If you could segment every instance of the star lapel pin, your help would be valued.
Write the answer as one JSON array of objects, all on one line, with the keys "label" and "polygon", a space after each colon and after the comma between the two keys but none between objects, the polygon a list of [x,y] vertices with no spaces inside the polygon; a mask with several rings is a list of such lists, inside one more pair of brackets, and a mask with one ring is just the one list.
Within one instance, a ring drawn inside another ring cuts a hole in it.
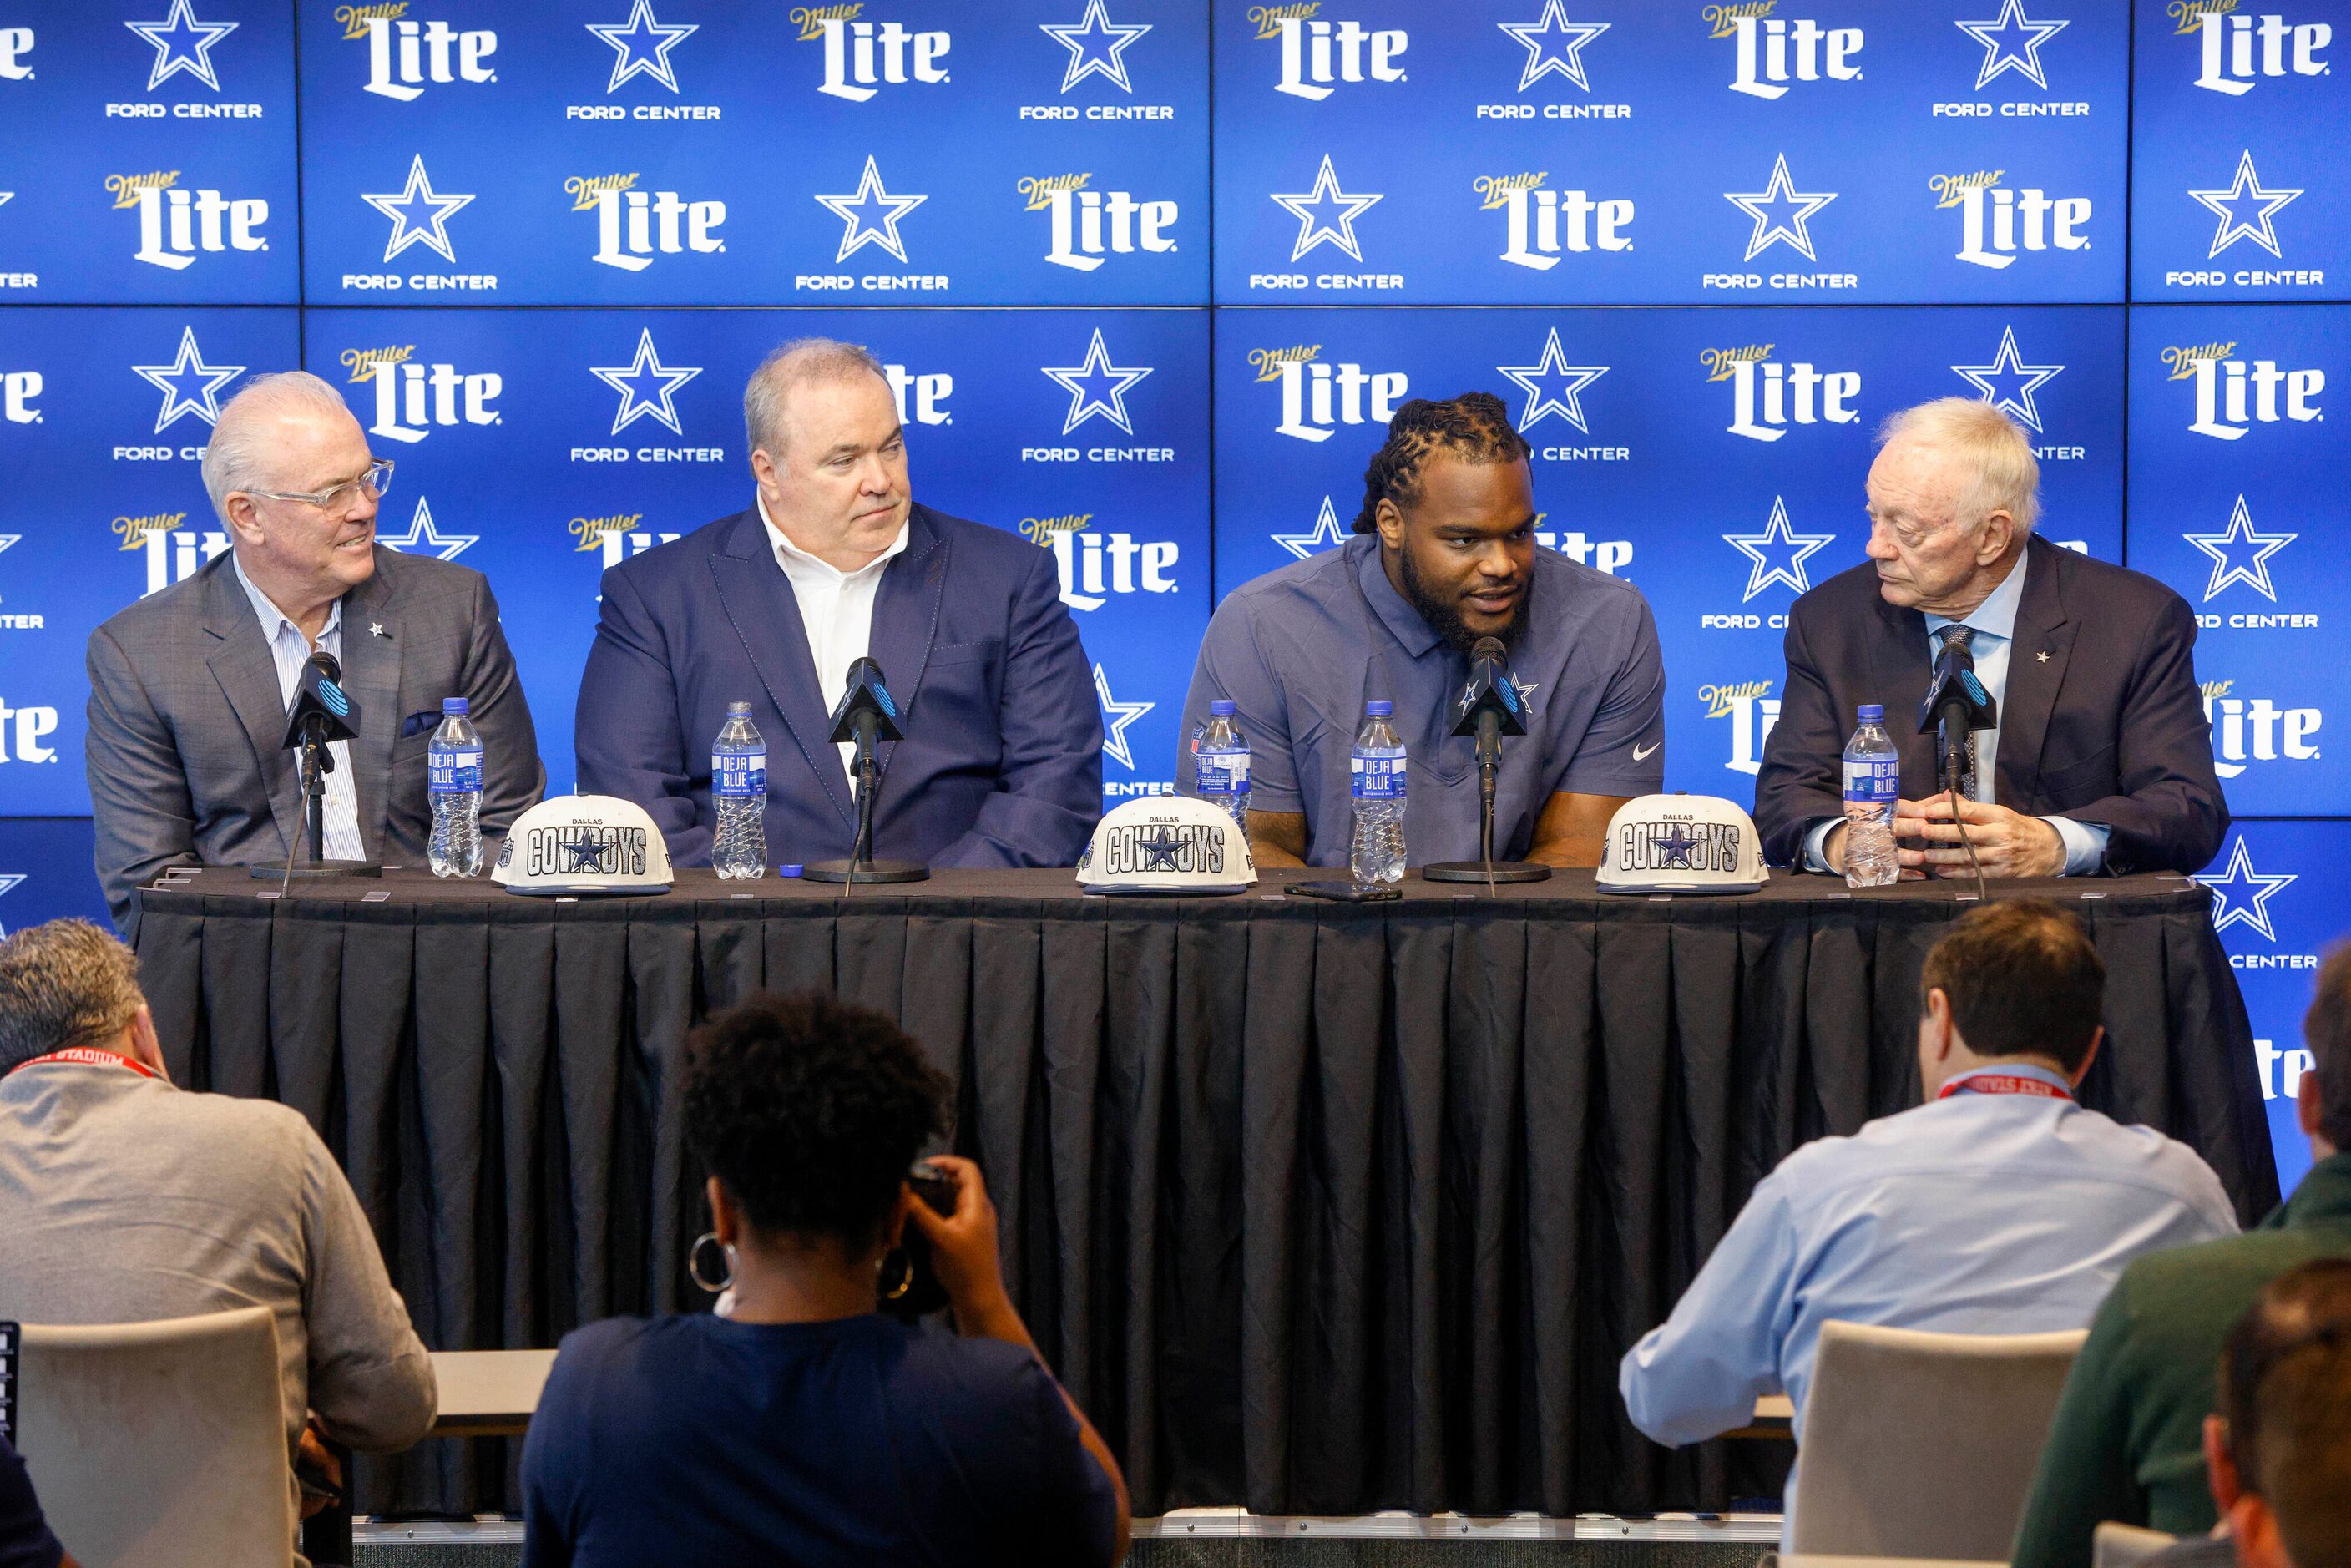
[{"label": "star lapel pin", "polygon": [[2049,662],[2051,655],[2046,650],[2036,654],[2037,663],[2045,664]]},{"label": "star lapel pin", "polygon": [[371,622],[369,628],[370,634],[374,637],[389,640],[391,635],[381,622]]}]

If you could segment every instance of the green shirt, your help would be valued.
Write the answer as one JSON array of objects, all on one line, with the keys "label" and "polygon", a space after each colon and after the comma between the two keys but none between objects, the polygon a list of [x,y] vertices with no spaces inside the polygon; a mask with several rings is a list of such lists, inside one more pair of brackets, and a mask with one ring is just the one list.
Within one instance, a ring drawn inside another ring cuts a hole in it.
[{"label": "green shirt", "polygon": [[2201,1423],[2216,1407],[2217,1369],[2223,1338],[2271,1280],[2307,1260],[2351,1254],[2351,1152],[2315,1164],[2291,1198],[2253,1232],[2145,1257],[2132,1263],[2101,1306],[2066,1384],[2022,1521],[2011,1568],[2089,1568],[2095,1524],[2113,1520],[2185,1535],[2209,1531],[2216,1521],[2201,1453]]}]

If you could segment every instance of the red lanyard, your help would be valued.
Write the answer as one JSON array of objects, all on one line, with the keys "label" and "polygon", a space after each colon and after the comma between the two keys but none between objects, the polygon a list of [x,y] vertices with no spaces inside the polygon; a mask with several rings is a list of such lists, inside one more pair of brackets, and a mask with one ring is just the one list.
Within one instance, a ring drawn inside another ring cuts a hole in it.
[{"label": "red lanyard", "polygon": [[1961,1092],[1990,1094],[2015,1094],[2071,1101],[2074,1097],[2070,1091],[2036,1078],[2012,1074],[1980,1072],[1946,1082],[1937,1099],[1946,1099]]},{"label": "red lanyard", "polygon": [[96,1048],[74,1047],[34,1058],[18,1064],[10,1074],[38,1064],[57,1062],[93,1065],[110,1065],[129,1069],[146,1078],[154,1079],[160,1076],[143,1064],[112,1051]]}]

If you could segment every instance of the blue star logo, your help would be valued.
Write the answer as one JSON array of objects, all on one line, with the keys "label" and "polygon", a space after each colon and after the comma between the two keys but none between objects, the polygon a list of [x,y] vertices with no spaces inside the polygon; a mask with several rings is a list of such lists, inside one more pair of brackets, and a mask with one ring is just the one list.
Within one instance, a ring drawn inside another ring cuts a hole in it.
[{"label": "blue star logo", "polygon": [[1099,415],[1106,418],[1123,433],[1134,434],[1123,402],[1124,392],[1153,371],[1151,368],[1122,368],[1112,365],[1101,329],[1094,330],[1083,362],[1079,367],[1040,367],[1043,373],[1072,394],[1061,434],[1068,434],[1085,420]]},{"label": "blue star logo", "polygon": [[1103,0],[1090,0],[1079,24],[1040,24],[1040,30],[1071,52],[1061,90],[1064,92],[1090,75],[1100,75],[1124,91],[1133,91],[1127,69],[1122,58],[1123,51],[1153,28],[1149,24],[1118,26],[1110,22]]},{"label": "blue star logo", "polygon": [[[2239,495],[2225,532],[2219,534],[2185,534],[2182,538],[2210,558],[2214,566],[2203,597],[2207,603],[2233,583],[2243,582],[2274,604],[2277,600],[2268,564],[2269,558],[2299,538],[2295,533],[2264,534],[2254,531],[2244,496]],[[2234,560],[2231,551],[2245,547],[2252,548],[2250,559]]]},{"label": "blue star logo", "polygon": [[361,193],[361,200],[393,220],[394,226],[381,260],[389,262],[413,245],[422,244],[454,265],[454,252],[445,230],[446,219],[475,199],[473,194],[439,194],[432,189],[421,155],[414,156],[403,190],[390,193]]},{"label": "blue star logo", "polygon": [[562,847],[572,862],[566,869],[569,873],[601,873],[601,862],[607,845],[595,840],[580,839],[563,842]]},{"label": "blue star logo", "polygon": [[221,411],[216,398],[220,389],[247,368],[240,365],[208,365],[203,361],[191,326],[184,328],[174,361],[166,365],[135,365],[130,368],[166,393],[153,428],[159,434],[185,415],[193,413],[208,424],[215,423]]},{"label": "blue star logo", "polygon": [[819,194],[813,198],[845,221],[846,225],[835,262],[843,261],[868,244],[878,245],[903,265],[908,260],[897,226],[902,218],[928,199],[925,194],[893,196],[883,188],[875,158],[868,155],[857,190],[846,194]]},{"label": "blue star logo", "polygon": [[1134,847],[1146,857],[1138,870],[1145,873],[1155,871],[1179,872],[1177,859],[1186,846],[1163,825],[1155,828],[1155,836],[1151,838],[1137,837]]},{"label": "blue star logo", "polygon": [[1322,499],[1312,531],[1305,535],[1276,534],[1270,536],[1275,542],[1298,559],[1305,559],[1327,548],[1334,548],[1345,542],[1332,498],[1327,495]]},{"label": "blue star logo", "polygon": [[2217,876],[2206,873],[2190,878],[2213,892],[2213,929],[2216,935],[2239,923],[2251,926],[2270,943],[2277,942],[2273,915],[2265,908],[2269,899],[2298,878],[2296,873],[2260,874],[2253,870],[2244,837],[2240,833],[2224,873]]},{"label": "blue star logo", "polygon": [[1750,260],[1773,243],[1786,243],[1809,261],[1817,261],[1807,226],[1808,220],[1836,197],[1836,193],[1795,193],[1784,153],[1778,155],[1771,178],[1764,192],[1741,193],[1725,193],[1725,198],[1756,220],[1743,259]]},{"label": "blue star logo", "polygon": [[616,58],[607,89],[608,94],[636,75],[645,74],[674,93],[679,91],[674,68],[668,57],[671,48],[699,29],[696,24],[662,26],[654,17],[649,0],[635,0],[628,18],[622,24],[585,24],[587,30],[616,51]]},{"label": "blue star logo", "polygon": [[1803,536],[1792,533],[1783,497],[1775,496],[1765,530],[1759,535],[1726,535],[1720,537],[1749,558],[1752,567],[1741,603],[1750,601],[1774,582],[1783,583],[1800,594],[1810,591],[1805,563],[1808,558],[1834,541],[1834,535]]},{"label": "blue star logo", "polygon": [[1695,869],[1691,856],[1702,844],[1702,841],[1690,837],[1682,824],[1672,824],[1672,837],[1653,837],[1652,845],[1664,857],[1660,869]]},{"label": "blue star logo", "polygon": [[1590,85],[1580,56],[1583,48],[1610,28],[1607,23],[1573,23],[1566,18],[1562,0],[1548,0],[1541,17],[1534,23],[1497,23],[1498,27],[1529,51],[1518,89],[1522,92],[1550,73],[1564,76],[1581,89],[1589,92]]},{"label": "blue star logo", "polygon": [[650,415],[674,434],[683,434],[673,400],[675,391],[702,372],[699,367],[668,368],[660,363],[649,329],[643,330],[631,365],[617,367],[590,367],[590,372],[622,393],[622,401],[610,432],[616,435],[640,417]]},{"label": "blue star logo", "polygon": [[1578,433],[1589,434],[1579,393],[1608,371],[1609,367],[1567,365],[1556,327],[1551,330],[1537,365],[1517,367],[1497,366],[1498,371],[1529,394],[1517,426],[1522,433],[1553,413],[1562,415]]},{"label": "blue star logo", "polygon": [[2304,193],[2301,188],[2265,188],[2261,185],[2249,151],[2243,152],[2231,188],[2188,191],[2189,195],[2221,217],[2207,257],[2212,259],[2241,239],[2250,239],[2274,257],[2283,258],[2272,222],[2273,214]]},{"label": "blue star logo", "polygon": [[216,92],[219,89],[215,68],[209,58],[209,50],[239,26],[238,22],[202,23],[193,16],[191,0],[174,0],[165,19],[154,22],[125,22],[125,26],[157,51],[146,89],[151,91],[171,77],[185,71]]},{"label": "blue star logo", "polygon": [[[26,880],[26,873],[0,873],[0,896],[4,896]],[[5,925],[0,925],[0,938],[5,938],[7,934]]]},{"label": "blue star logo", "polygon": [[2037,53],[2040,47],[2070,24],[2066,21],[2033,22],[2026,16],[2022,0],[2004,0],[1997,17],[1985,21],[1956,21],[1954,25],[1983,47],[1986,52],[1974,87],[1979,90],[2005,71],[2014,70],[2045,91],[2048,85]]},{"label": "blue star logo", "polygon": [[425,498],[420,496],[408,529],[404,535],[391,536],[379,528],[376,537],[377,544],[403,553],[430,551],[444,561],[453,560],[478,539],[478,536],[463,536],[441,533],[436,528]]},{"label": "blue star logo", "polygon": [[2064,364],[2023,365],[2012,327],[2006,327],[1991,363],[1985,365],[1954,365],[1949,368],[1974,385],[1981,394],[1980,400],[2014,417],[2037,434],[2043,431],[2042,418],[2032,395],[2035,390],[2064,370]]},{"label": "blue star logo", "polygon": [[1363,213],[1384,198],[1382,194],[1347,194],[1340,189],[1331,156],[1323,156],[1314,183],[1307,193],[1270,193],[1270,199],[1300,219],[1300,231],[1290,259],[1295,262],[1318,245],[1332,244],[1359,264],[1364,259],[1352,225]]},{"label": "blue star logo", "polygon": [[1154,702],[1121,702],[1113,695],[1102,666],[1098,661],[1093,666],[1094,682],[1104,722],[1103,752],[1131,771],[1135,768],[1131,743],[1125,732],[1132,725],[1155,706]]}]

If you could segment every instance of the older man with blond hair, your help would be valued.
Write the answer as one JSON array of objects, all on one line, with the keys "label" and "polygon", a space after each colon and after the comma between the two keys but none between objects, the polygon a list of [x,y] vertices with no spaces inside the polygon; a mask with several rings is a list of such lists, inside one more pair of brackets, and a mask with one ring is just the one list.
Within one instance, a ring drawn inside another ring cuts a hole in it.
[{"label": "older man with blond hair", "polygon": [[[1862,704],[1881,704],[1902,758],[1896,832],[1904,877],[1970,875],[1968,840],[1985,876],[2018,877],[2199,871],[2217,852],[2228,823],[2192,659],[2197,622],[2183,599],[2153,579],[2050,543],[2038,536],[2038,466],[2027,434],[1996,407],[1955,396],[1906,409],[1886,421],[1865,487],[1871,525],[1865,561],[1801,597],[1790,613],[1782,708],[1758,777],[1755,818],[1773,862],[1834,873],[1844,869],[1841,753]],[[1957,647],[1996,702],[1998,727],[1974,733],[1959,791],[1938,791],[1934,740],[1915,725],[1938,653]]]},{"label": "older man with blond hair", "polygon": [[465,698],[486,748],[482,824],[495,835],[538,799],[543,785],[533,725],[486,580],[470,568],[392,550],[376,539],[378,508],[394,466],[371,455],[364,433],[332,386],[314,374],[296,371],[252,377],[220,413],[202,465],[202,477],[230,548],[187,579],[119,612],[92,632],[86,655],[90,685],[86,750],[99,876],[117,928],[136,938],[136,890],[168,865],[284,863],[304,831],[302,786],[293,754],[282,748],[288,708],[305,664],[319,651],[334,656],[363,719],[357,738],[333,743],[323,817],[328,858],[423,864],[430,829],[425,754],[447,698]]}]

